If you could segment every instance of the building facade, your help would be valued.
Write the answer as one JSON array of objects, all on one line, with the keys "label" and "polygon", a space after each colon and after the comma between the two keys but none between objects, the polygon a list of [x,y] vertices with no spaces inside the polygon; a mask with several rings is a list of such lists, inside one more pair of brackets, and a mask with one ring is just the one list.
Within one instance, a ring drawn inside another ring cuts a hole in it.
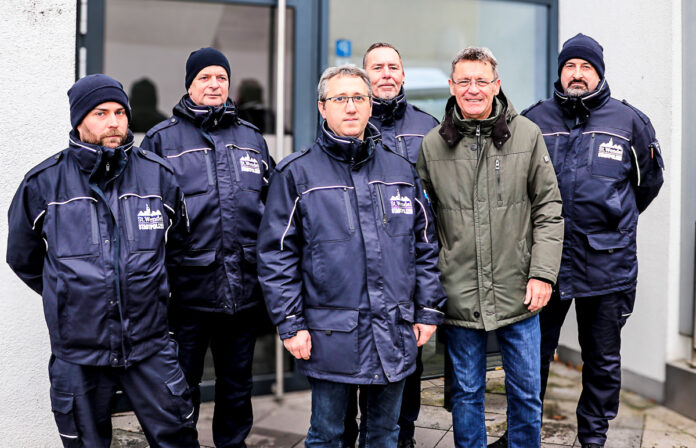
[{"label": "building facade", "polygon": [[[0,125],[0,210],[6,210],[25,171],[67,145],[69,110],[66,92],[77,76],[102,71],[122,81],[128,93],[136,82],[148,78],[157,90],[156,108],[167,116],[183,92],[184,63],[189,52],[203,46],[215,46],[225,52],[233,65],[230,96],[247,107],[267,136],[271,150],[276,146],[275,120],[282,118],[283,155],[308,145],[316,133],[316,83],[323,67],[345,62],[360,64],[363,52],[372,41],[392,42],[401,50],[405,65],[407,97],[440,118],[451,56],[466,45],[488,45],[500,60],[502,86],[519,111],[547,95],[556,76],[555,57],[563,41],[579,32],[593,36],[605,47],[606,75],[615,97],[628,100],[651,118],[664,152],[666,182],[658,198],[640,219],[638,245],[640,269],[635,311],[625,327],[622,350],[625,386],[695,418],[696,413],[682,397],[694,396],[696,377],[689,365],[693,355],[694,272],[696,217],[696,157],[690,149],[696,144],[696,97],[686,83],[696,77],[696,63],[688,56],[696,53],[696,4],[688,0],[589,0],[580,5],[569,0],[438,0],[427,4],[416,0],[392,0],[381,2],[329,0],[286,0],[285,27],[277,27],[277,0],[146,1],[136,0],[6,0],[0,14],[0,78],[6,106]],[[0,408],[0,446],[56,446],[60,444],[51,413],[47,367],[50,351],[40,298],[15,277],[3,260],[0,266]],[[261,338],[254,372],[263,392],[270,389],[275,371],[273,333]],[[561,340],[560,356],[574,363],[579,359],[574,317],[569,315]],[[285,70],[282,82],[276,82],[278,28],[285,28]],[[288,387],[302,387],[288,358],[284,370]],[[7,218],[0,219],[0,250],[5,253],[7,238]],[[282,112],[275,107],[278,94],[285,100]]]}]

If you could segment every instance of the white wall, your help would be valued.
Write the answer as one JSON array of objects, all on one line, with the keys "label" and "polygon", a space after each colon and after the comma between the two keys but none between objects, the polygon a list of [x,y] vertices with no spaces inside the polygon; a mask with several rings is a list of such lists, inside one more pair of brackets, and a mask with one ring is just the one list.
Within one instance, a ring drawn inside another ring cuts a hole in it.
[{"label": "white wall", "polygon": [[3,0],[0,16],[0,84],[3,109],[0,125],[0,251],[2,258],[0,267],[0,447],[61,447],[50,407],[47,367],[50,353],[46,326],[43,315],[41,298],[17,279],[5,262],[7,231],[6,213],[13,195],[23,176],[31,167],[66,146],[69,128],[69,109],[66,92],[74,80],[76,0]]},{"label": "white wall", "polygon": [[[587,0],[583,2],[559,0],[559,50],[564,41],[580,32],[594,37],[604,48],[606,70],[605,74],[614,97],[627,100],[650,117],[662,147],[666,166],[665,183],[657,199],[639,219],[638,245],[639,275],[635,310],[623,331],[622,346],[623,368],[662,383],[665,377],[665,363],[684,350],[678,331],[679,292],[680,204],[683,200],[681,190],[681,136],[682,63],[681,0]],[[579,351],[574,311],[568,315],[560,343]]]}]

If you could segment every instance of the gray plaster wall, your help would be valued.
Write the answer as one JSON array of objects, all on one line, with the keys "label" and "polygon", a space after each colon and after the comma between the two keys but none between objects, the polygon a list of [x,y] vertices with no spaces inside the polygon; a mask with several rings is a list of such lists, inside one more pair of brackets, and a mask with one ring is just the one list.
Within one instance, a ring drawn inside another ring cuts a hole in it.
[{"label": "gray plaster wall", "polygon": [[0,83],[3,106],[0,116],[0,253],[2,257],[0,264],[0,447],[61,447],[50,406],[47,368],[50,350],[41,298],[17,279],[5,262],[7,242],[7,211],[13,196],[25,173],[33,166],[66,146],[69,128],[69,109],[66,92],[74,80],[76,0],[3,0],[0,15]]}]

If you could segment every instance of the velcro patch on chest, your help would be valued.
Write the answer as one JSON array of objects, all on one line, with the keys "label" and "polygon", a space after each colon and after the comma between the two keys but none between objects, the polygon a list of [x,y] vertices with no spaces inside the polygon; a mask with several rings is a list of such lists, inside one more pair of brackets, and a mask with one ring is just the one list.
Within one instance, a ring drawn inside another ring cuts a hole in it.
[{"label": "velcro patch on chest", "polygon": [[145,210],[139,211],[137,212],[138,228],[140,230],[153,230],[164,229],[164,223],[162,213],[158,210],[151,211],[149,204],[146,204]]},{"label": "velcro patch on chest", "polygon": [[241,172],[248,172],[256,174],[260,174],[260,167],[258,161],[253,157],[248,154],[244,155],[240,159]]},{"label": "velcro patch on chest", "polygon": [[392,214],[402,214],[413,215],[413,205],[411,199],[406,196],[402,196],[398,190],[397,191],[396,195],[390,197],[391,208]]},{"label": "velcro patch on chest", "polygon": [[620,161],[623,159],[623,148],[621,145],[613,143],[613,139],[610,139],[609,142],[601,143],[598,150],[598,157],[610,159]]}]

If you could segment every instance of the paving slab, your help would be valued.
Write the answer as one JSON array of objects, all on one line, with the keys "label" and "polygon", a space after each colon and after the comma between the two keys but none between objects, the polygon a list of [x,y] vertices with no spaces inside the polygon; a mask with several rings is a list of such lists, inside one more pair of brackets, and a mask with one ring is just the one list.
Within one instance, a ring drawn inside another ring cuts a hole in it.
[{"label": "paving slab", "polygon": [[416,420],[415,425],[417,427],[441,430],[447,431],[452,427],[452,420],[451,415],[445,408],[430,406],[422,406],[420,410],[418,419]]},{"label": "paving slab", "polygon": [[605,444],[605,448],[641,448],[642,433],[642,429],[613,427],[610,423],[610,427],[607,433],[607,440]]},{"label": "paving slab", "polygon": [[[618,415],[611,423],[605,448],[696,448],[696,422],[661,406],[632,392],[622,391]],[[253,397],[254,426],[247,440],[248,448],[303,448],[311,412],[311,391],[287,393],[280,402],[272,396]],[[581,388],[581,371],[574,367],[552,362],[544,410],[544,417],[542,431],[542,448],[581,448],[577,437],[577,425],[575,411]],[[454,448],[451,414],[442,407],[444,400],[444,381],[441,377],[422,381],[422,404],[415,435],[418,448]],[[504,393],[504,372],[500,370],[487,373],[487,384],[485,420],[489,444],[497,440],[506,429],[506,399]],[[133,413],[113,415],[114,439],[111,448],[147,448],[147,442]],[[212,403],[202,403],[198,425],[199,437],[202,448],[213,447],[211,426],[214,407]]]}]

